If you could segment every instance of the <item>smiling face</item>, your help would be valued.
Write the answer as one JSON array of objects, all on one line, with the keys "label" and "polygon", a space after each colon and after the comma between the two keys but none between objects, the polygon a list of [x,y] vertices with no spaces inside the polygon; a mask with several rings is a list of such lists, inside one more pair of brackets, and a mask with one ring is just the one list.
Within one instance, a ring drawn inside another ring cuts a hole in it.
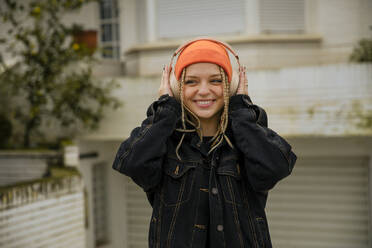
[{"label": "smiling face", "polygon": [[220,119],[220,114],[224,105],[223,84],[219,67],[215,64],[211,63],[195,63],[187,67],[186,70],[183,93],[183,101],[187,108],[193,112],[199,119],[202,123],[207,121],[217,124]]}]

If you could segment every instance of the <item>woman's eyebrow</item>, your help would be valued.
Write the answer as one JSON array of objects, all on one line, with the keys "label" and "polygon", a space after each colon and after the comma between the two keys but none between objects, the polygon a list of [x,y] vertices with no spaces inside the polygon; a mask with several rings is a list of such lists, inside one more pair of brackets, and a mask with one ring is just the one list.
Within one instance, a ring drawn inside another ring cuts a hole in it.
[{"label": "woman's eyebrow", "polygon": [[212,77],[221,76],[221,74],[214,74],[209,77]]},{"label": "woman's eyebrow", "polygon": [[[186,78],[200,78],[197,76],[187,75]],[[210,77],[219,77],[222,75],[218,74],[214,74],[212,75],[208,76]]]}]

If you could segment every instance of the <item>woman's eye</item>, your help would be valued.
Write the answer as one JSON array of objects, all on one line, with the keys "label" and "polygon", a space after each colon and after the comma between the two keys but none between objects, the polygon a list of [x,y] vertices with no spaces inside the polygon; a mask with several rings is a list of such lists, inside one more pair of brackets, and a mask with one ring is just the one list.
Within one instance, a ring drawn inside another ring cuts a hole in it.
[{"label": "woman's eye", "polygon": [[189,80],[185,81],[185,84],[195,84],[196,82],[192,80]]},{"label": "woman's eye", "polygon": [[214,79],[210,81],[213,83],[222,83],[222,80],[220,79]]}]

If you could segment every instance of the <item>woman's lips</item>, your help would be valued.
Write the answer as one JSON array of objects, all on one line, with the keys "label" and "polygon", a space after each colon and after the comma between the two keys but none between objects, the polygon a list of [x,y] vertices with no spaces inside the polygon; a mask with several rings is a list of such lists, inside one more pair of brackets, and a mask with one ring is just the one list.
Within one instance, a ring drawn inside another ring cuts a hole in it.
[{"label": "woman's lips", "polygon": [[194,100],[194,101],[199,108],[208,108],[212,105],[214,104],[215,100]]}]

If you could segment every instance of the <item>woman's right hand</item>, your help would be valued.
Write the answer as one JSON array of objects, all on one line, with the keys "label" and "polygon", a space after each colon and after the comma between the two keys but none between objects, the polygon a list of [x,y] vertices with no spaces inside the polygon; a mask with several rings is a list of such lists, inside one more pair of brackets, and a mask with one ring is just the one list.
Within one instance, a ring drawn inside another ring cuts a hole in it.
[{"label": "woman's right hand", "polygon": [[170,74],[172,69],[167,65],[166,64],[163,68],[163,70],[161,82],[158,92],[160,97],[161,96],[167,94],[170,96],[174,96],[173,95],[170,85]]}]

